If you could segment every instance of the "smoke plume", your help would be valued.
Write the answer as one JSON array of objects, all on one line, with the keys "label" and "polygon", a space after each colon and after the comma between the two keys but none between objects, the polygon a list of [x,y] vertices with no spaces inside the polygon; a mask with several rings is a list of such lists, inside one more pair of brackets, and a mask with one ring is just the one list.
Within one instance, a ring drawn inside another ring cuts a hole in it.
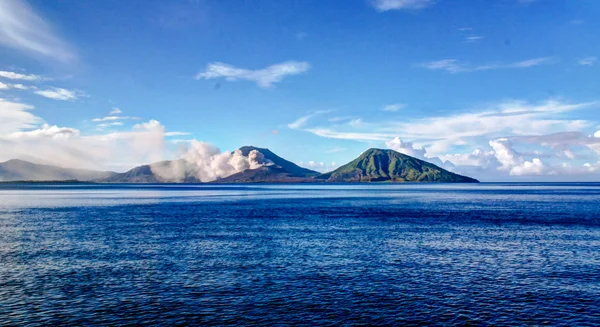
[{"label": "smoke plume", "polygon": [[217,148],[207,143],[193,140],[188,147],[179,160],[159,162],[151,165],[152,172],[166,182],[177,182],[192,181],[196,179],[202,182],[208,182],[223,178],[248,169],[255,169],[264,166],[273,165],[271,161],[265,158],[263,154],[256,150],[249,151],[248,156],[243,155],[242,151],[238,149],[233,152],[222,152]]}]

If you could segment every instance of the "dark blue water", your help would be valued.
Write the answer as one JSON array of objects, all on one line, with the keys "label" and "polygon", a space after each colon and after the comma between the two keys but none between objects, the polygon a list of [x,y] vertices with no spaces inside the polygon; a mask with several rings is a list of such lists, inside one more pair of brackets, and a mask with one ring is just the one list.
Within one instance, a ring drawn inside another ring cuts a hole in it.
[{"label": "dark blue water", "polygon": [[480,326],[529,325],[600,326],[600,184],[483,184],[479,185],[245,185],[231,186],[0,185],[0,325],[121,325],[144,324],[177,325],[476,325]]}]

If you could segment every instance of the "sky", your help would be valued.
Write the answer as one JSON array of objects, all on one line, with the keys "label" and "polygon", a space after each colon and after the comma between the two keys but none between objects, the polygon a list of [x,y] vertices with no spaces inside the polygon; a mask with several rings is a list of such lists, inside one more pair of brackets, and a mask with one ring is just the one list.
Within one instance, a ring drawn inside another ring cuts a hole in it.
[{"label": "sky", "polygon": [[486,181],[600,181],[600,37],[600,0],[368,0],[324,1],[320,0],[244,1],[220,0],[140,1],[126,0],[84,1],[2,0],[0,4],[0,162],[14,158],[69,167],[125,171],[137,165],[185,156],[189,151],[209,146],[213,155],[247,145],[268,148],[280,156],[308,168],[327,172],[354,159],[368,148],[389,148],[437,164],[441,167]]}]

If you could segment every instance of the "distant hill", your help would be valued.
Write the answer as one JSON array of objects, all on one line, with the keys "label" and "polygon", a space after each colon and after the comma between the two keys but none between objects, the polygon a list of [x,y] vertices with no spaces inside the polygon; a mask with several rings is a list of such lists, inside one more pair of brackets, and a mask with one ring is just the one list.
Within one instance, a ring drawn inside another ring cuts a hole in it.
[{"label": "distant hill", "polygon": [[90,181],[108,178],[116,174],[115,172],[65,168],[49,165],[45,165],[37,164],[22,160],[12,159],[0,164],[0,181],[62,181],[67,180]]},{"label": "distant hill", "polygon": [[316,178],[329,182],[381,182],[385,181],[392,182],[433,182],[456,183],[474,183],[479,182],[475,179],[457,174],[448,171],[433,164],[395,151],[386,149],[375,149],[374,148],[366,151],[357,158],[349,163],[340,167],[333,171],[319,176]]},{"label": "distant hill", "polygon": [[[187,169],[188,163],[182,159],[179,160],[163,161],[135,167],[126,172],[113,175],[100,181],[100,182],[115,183],[164,183],[168,182],[191,183],[198,183],[201,181],[189,172],[192,170]],[[177,177],[175,177],[175,172],[179,172]]]}]

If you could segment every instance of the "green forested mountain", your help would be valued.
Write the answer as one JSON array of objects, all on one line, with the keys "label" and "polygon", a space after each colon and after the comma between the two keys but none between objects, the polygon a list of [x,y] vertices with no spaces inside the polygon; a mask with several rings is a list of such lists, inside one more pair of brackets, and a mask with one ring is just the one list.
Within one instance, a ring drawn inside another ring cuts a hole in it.
[{"label": "green forested mountain", "polygon": [[452,183],[461,182],[479,182],[472,178],[453,173],[428,162],[392,150],[376,149],[369,149],[363,153],[357,158],[349,163],[331,172],[319,176],[316,178],[332,182],[377,182],[381,181],[398,182],[448,182]]}]

